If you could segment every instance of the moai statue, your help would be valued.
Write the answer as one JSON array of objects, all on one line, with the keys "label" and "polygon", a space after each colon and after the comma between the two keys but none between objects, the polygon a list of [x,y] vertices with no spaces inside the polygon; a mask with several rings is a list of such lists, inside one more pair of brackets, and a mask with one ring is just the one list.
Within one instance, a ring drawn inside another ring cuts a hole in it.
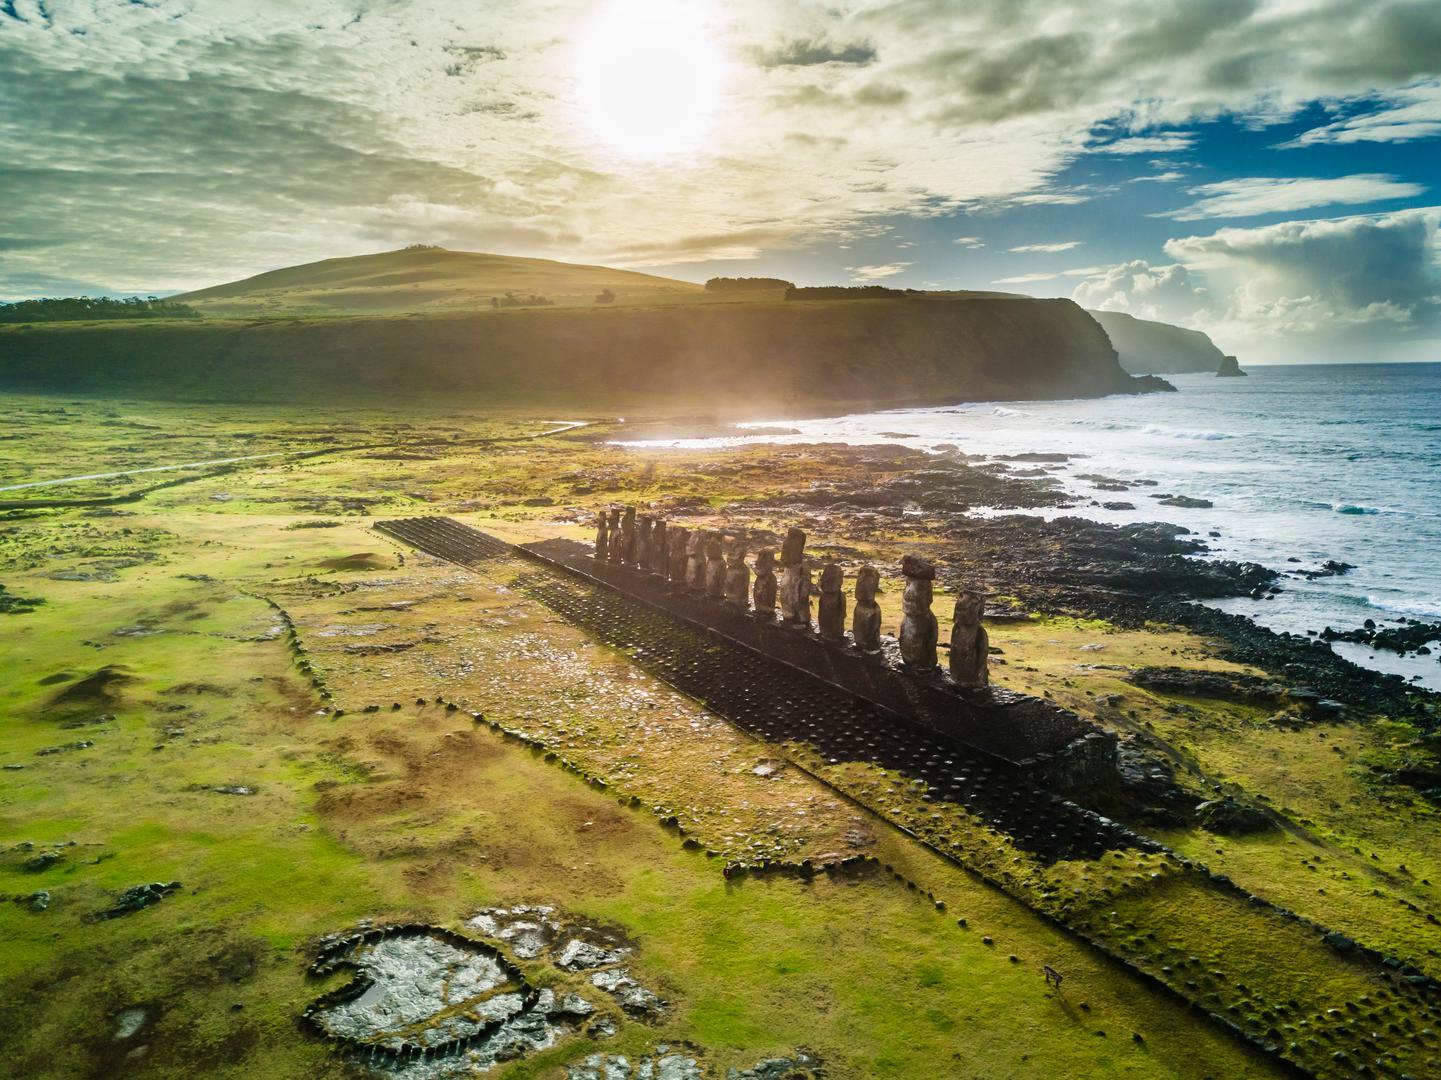
[{"label": "moai statue", "polygon": [[622,562],[621,509],[617,507],[611,507],[609,511],[609,536],[608,561],[614,564]]},{"label": "moai statue", "polygon": [[984,594],[978,590],[967,588],[957,600],[954,608],[949,665],[950,672],[956,683],[965,688],[981,688],[988,685],[988,633],[980,623],[984,605]]},{"label": "moai statue", "polygon": [[903,617],[900,629],[899,642],[903,662],[908,669],[918,672],[929,672],[938,668],[937,655],[938,627],[936,619],[931,609],[935,571],[931,563],[915,555],[907,555],[902,558],[901,569],[906,581],[903,597]]},{"label": "moai statue", "polygon": [[774,570],[776,553],[773,548],[766,547],[758,552],[755,569],[755,577],[752,595],[755,617],[767,620],[774,620],[777,597],[777,580]]},{"label": "moai statue", "polygon": [[723,599],[725,592],[726,565],[724,557],[724,546],[723,535],[718,532],[710,532],[707,536],[705,548],[706,564],[705,588],[708,596],[715,599]]},{"label": "moai statue", "polygon": [[782,570],[779,585],[779,593],[782,618],[787,625],[797,628],[810,629],[810,612],[811,574],[804,562],[804,550],[806,535],[803,530],[794,527],[789,529],[783,545],[780,559]]},{"label": "moai statue", "polygon": [[669,547],[667,571],[670,584],[677,588],[684,587],[687,579],[688,556],[690,535],[690,531],[680,525],[668,530],[668,543]]},{"label": "moai statue", "polygon": [[623,565],[630,566],[634,564],[636,551],[636,512],[634,506],[626,506],[624,510],[621,526],[621,557],[618,561]]},{"label": "moai statue", "polygon": [[844,637],[846,609],[846,601],[843,590],[844,576],[842,568],[834,562],[827,562],[822,568],[819,580],[819,600],[817,616],[819,634],[824,639],[831,641],[842,641]]},{"label": "moai statue", "polygon": [[648,572],[650,555],[652,516],[648,514],[640,514],[637,518],[637,524],[635,554],[635,566],[643,572]]},{"label": "moai statue", "polygon": [[691,533],[687,546],[687,560],[686,583],[688,589],[695,592],[705,592],[706,566],[705,547],[709,532],[697,530]]},{"label": "moai statue", "polygon": [[881,611],[876,601],[876,595],[879,590],[880,574],[871,564],[866,564],[858,571],[852,630],[855,646],[866,653],[880,652]]},{"label": "moai statue", "polygon": [[608,557],[608,548],[609,534],[607,516],[602,510],[597,516],[594,552],[594,558],[598,561],[604,562]]},{"label": "moai statue", "polygon": [[653,522],[650,535],[650,559],[648,564],[645,568],[652,574],[664,577],[668,575],[669,550],[667,532],[667,521],[663,518],[656,518]]},{"label": "moai statue", "polygon": [[748,610],[750,585],[750,571],[745,560],[748,545],[744,533],[734,537],[727,546],[726,555],[724,589],[724,597],[726,604],[743,612]]}]

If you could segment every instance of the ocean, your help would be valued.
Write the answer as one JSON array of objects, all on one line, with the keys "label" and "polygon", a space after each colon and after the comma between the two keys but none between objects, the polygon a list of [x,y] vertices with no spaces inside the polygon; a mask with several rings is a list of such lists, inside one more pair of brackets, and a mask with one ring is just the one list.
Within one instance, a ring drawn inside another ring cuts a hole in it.
[{"label": "ocean", "polygon": [[[1326,559],[1355,564],[1349,573],[1312,580],[1286,575],[1279,595],[1270,600],[1237,599],[1215,604],[1277,630],[1355,629],[1369,618],[1388,626],[1404,617],[1441,621],[1441,364],[1254,366],[1246,378],[1223,379],[1210,375],[1168,376],[1178,393],[1042,402],[993,402],[788,421],[766,420],[762,426],[794,428],[798,434],[688,440],[649,445],[721,446],[741,443],[886,442],[927,449],[949,444],[969,454],[1064,453],[1074,456],[1052,472],[1083,503],[1070,510],[1048,511],[1115,523],[1164,520],[1183,526],[1206,538],[1214,557],[1255,561],[1281,571],[1316,570]],[[1338,642],[1335,650],[1360,664],[1441,690],[1441,648],[1428,657],[1409,657]],[[1111,492],[1099,490],[1086,474],[1129,480],[1156,480],[1158,486]],[[1150,495],[1164,493],[1208,500],[1211,508],[1160,507]],[[1106,510],[1102,502],[1131,502],[1135,510]]]}]

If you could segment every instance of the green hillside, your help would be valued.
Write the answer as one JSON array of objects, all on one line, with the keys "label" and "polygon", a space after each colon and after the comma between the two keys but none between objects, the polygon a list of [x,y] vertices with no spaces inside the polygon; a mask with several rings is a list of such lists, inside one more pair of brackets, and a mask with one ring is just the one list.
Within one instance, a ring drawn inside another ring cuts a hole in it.
[{"label": "green hillside", "polygon": [[250,278],[187,293],[174,298],[210,315],[373,313],[377,314],[428,311],[458,311],[490,308],[494,297],[540,295],[560,306],[593,305],[598,294],[609,288],[619,303],[700,297],[702,286],[693,283],[624,270],[541,259],[456,251],[424,245],[387,252],[324,260],[263,273]]},{"label": "green hillside", "polygon": [[1102,328],[1070,300],[982,300],[918,297],[901,299],[570,307],[400,317],[176,320],[0,327],[0,388],[45,393],[95,393],[175,400],[265,401],[462,400],[472,403],[704,407],[735,413],[985,400],[1084,396],[1155,388],[1124,373]]}]

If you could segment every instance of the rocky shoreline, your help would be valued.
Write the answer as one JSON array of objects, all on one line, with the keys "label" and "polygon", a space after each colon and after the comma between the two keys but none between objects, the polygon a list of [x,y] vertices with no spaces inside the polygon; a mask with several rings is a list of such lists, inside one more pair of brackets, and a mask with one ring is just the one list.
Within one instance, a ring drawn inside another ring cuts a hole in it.
[{"label": "rocky shoreline", "polygon": [[[1307,700],[1325,700],[1434,722],[1432,711],[1440,695],[1410,685],[1402,677],[1366,669],[1332,652],[1328,640],[1357,640],[1318,629],[1307,635],[1273,631],[1243,616],[1215,610],[1199,601],[1244,597],[1260,599],[1280,591],[1282,572],[1256,563],[1206,558],[1209,539],[1164,521],[1112,525],[1074,516],[1047,518],[1014,511],[1085,507],[1050,473],[1060,455],[1011,455],[1005,460],[975,458],[953,449],[937,455],[892,445],[868,446],[828,443],[786,449],[847,463],[844,478],[817,481],[807,488],[743,500],[727,508],[727,515],[747,520],[758,542],[778,542],[779,533],[767,534],[767,522],[791,522],[820,537],[827,553],[845,559],[847,543],[885,543],[899,532],[913,534],[936,561],[940,583],[953,591],[965,583],[980,584],[1021,611],[1104,619],[1128,629],[1156,623],[1180,626],[1223,642],[1223,658],[1263,668]],[[711,509],[695,500],[677,499],[656,504],[670,516],[702,515]],[[1166,504],[1165,492],[1155,492],[1157,503]]]}]

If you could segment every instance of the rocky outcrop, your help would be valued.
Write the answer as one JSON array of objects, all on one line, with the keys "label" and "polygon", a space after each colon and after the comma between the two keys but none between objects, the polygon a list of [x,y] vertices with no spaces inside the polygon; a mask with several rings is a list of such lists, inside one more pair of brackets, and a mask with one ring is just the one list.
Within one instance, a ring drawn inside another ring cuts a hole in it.
[{"label": "rocky outcrop", "polygon": [[1088,313],[1104,328],[1119,356],[1121,366],[1132,375],[1151,374],[1217,373],[1225,357],[1205,333],[1155,321],[1140,319],[1119,312],[1092,310]]},{"label": "rocky outcrop", "polygon": [[984,400],[1061,398],[1166,389],[1165,383],[1133,379],[1122,369],[1105,331],[1068,299],[918,297],[859,301],[767,302],[580,309],[558,308],[462,315],[263,321],[186,320],[184,324],[30,326],[0,329],[0,388],[69,393],[100,392],[155,399],[249,401],[465,400],[498,404],[705,406],[719,414],[738,415]]},{"label": "rocky outcrop", "polygon": [[1218,377],[1246,377],[1248,373],[1240,369],[1237,359],[1234,355],[1225,355],[1216,373]]}]

